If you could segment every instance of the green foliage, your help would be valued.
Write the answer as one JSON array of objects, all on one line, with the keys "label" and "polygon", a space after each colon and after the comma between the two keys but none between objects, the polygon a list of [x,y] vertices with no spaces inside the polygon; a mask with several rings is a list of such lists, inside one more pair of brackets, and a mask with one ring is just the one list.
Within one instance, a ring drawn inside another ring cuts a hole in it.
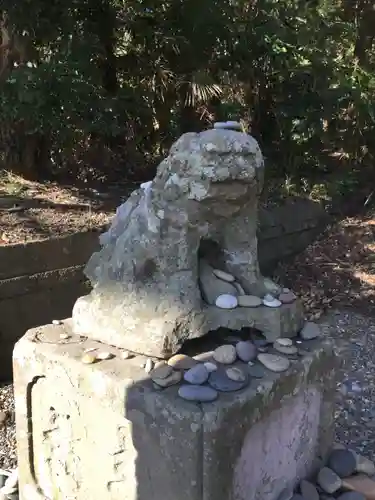
[{"label": "green foliage", "polygon": [[[129,164],[136,164],[138,155],[152,165],[180,133],[190,130],[201,130],[216,119],[244,119],[264,150],[272,175],[292,179],[292,183],[306,189],[306,182],[320,186],[325,177],[349,165],[371,164],[374,153],[373,137],[375,112],[372,31],[364,21],[372,15],[365,3],[353,0],[245,0],[127,0],[59,0],[49,3],[42,0],[1,0],[1,10],[5,14],[3,26],[11,36],[15,57],[6,59],[7,68],[0,67],[0,114],[2,123],[19,124],[31,135],[37,133],[49,138],[50,157],[59,152],[60,167],[69,168],[73,162],[88,162],[77,155],[99,143],[113,151],[113,162],[104,162],[109,174],[114,163],[119,163],[126,176]],[[16,46],[21,39],[24,49],[17,57]],[[348,189],[354,189],[352,180],[347,182]]]}]

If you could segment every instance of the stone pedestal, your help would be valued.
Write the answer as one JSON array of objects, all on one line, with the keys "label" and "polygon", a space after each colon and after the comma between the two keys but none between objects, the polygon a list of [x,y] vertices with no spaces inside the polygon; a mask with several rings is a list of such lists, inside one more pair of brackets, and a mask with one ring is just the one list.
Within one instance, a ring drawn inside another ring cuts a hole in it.
[{"label": "stone pedestal", "polygon": [[[282,490],[311,473],[317,459],[325,454],[331,444],[333,409],[332,393],[335,387],[335,365],[332,350],[325,341],[311,341],[309,354],[293,362],[289,371],[281,374],[269,372],[260,380],[253,379],[247,388],[237,393],[221,394],[217,402],[202,404],[190,403],[178,398],[176,386],[157,392],[141,365],[144,358],[121,359],[121,350],[72,334],[70,319],[59,326],[49,325],[28,331],[16,345],[14,352],[14,372],[20,489],[20,500],[48,499],[81,500],[251,500],[275,500]],[[81,362],[83,351],[100,346],[101,350],[113,353],[115,358],[88,365]]]}]

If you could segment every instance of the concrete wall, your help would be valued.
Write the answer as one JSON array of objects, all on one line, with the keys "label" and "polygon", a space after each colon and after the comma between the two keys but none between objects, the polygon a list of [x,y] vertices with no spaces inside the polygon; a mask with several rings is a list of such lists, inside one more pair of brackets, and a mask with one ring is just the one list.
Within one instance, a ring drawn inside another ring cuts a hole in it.
[{"label": "concrete wall", "polygon": [[[29,328],[48,323],[53,320],[70,316],[73,305],[77,297],[86,293],[89,289],[81,269],[98,246],[98,234],[100,228],[96,231],[85,232],[59,238],[4,247],[0,248],[0,380],[7,380],[12,376],[11,357],[14,344]],[[289,200],[282,206],[261,210],[259,232],[259,258],[263,272],[267,274],[271,272],[278,261],[289,257],[301,251],[312,242],[325,226],[326,216],[320,206],[307,200]]]},{"label": "concrete wall", "polygon": [[12,368],[12,352],[14,344],[29,328],[47,323],[53,320],[69,316],[76,298],[87,292],[88,288],[82,270],[84,264],[98,245],[98,230],[70,235],[60,238],[22,244],[0,247],[0,380],[7,380],[11,378]]},{"label": "concrete wall", "polygon": [[289,198],[282,204],[260,210],[259,217],[258,250],[259,261],[262,272],[266,275],[272,274],[278,262],[289,259],[301,252],[314,241],[317,237],[326,227],[330,218],[321,205],[310,200],[301,198]]}]

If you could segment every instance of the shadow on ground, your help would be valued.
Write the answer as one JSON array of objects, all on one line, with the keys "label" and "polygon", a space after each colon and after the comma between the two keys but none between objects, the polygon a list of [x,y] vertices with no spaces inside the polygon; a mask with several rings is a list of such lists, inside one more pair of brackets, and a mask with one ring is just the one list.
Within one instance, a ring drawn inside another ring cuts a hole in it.
[{"label": "shadow on ground", "polygon": [[326,309],[330,307],[339,308],[351,307],[366,315],[375,315],[375,215],[371,214],[359,218],[348,218],[332,226],[312,245],[292,262],[285,264],[279,265],[277,272],[278,278],[287,286],[291,287],[302,297],[305,307],[312,317],[318,317]]}]

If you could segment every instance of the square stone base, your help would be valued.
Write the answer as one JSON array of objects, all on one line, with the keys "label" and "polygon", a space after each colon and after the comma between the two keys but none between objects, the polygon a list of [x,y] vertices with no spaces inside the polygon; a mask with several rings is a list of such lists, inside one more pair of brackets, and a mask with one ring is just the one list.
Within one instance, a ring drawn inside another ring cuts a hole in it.
[{"label": "square stone base", "polygon": [[[124,360],[118,349],[72,334],[70,319],[60,326],[49,325],[28,331],[16,345],[14,352],[14,373],[18,450],[20,499],[111,500],[275,500],[283,489],[311,473],[319,457],[325,455],[332,441],[333,399],[332,394],[335,388],[335,364],[331,347],[323,341],[309,343],[310,353],[298,361],[293,361],[289,370],[281,375],[269,372],[263,380],[253,379],[247,388],[237,393],[220,394],[218,401],[198,405],[178,398],[176,386],[157,392],[141,366],[142,357]],[[84,349],[99,347],[116,355],[113,359],[86,365],[81,360]]]}]

